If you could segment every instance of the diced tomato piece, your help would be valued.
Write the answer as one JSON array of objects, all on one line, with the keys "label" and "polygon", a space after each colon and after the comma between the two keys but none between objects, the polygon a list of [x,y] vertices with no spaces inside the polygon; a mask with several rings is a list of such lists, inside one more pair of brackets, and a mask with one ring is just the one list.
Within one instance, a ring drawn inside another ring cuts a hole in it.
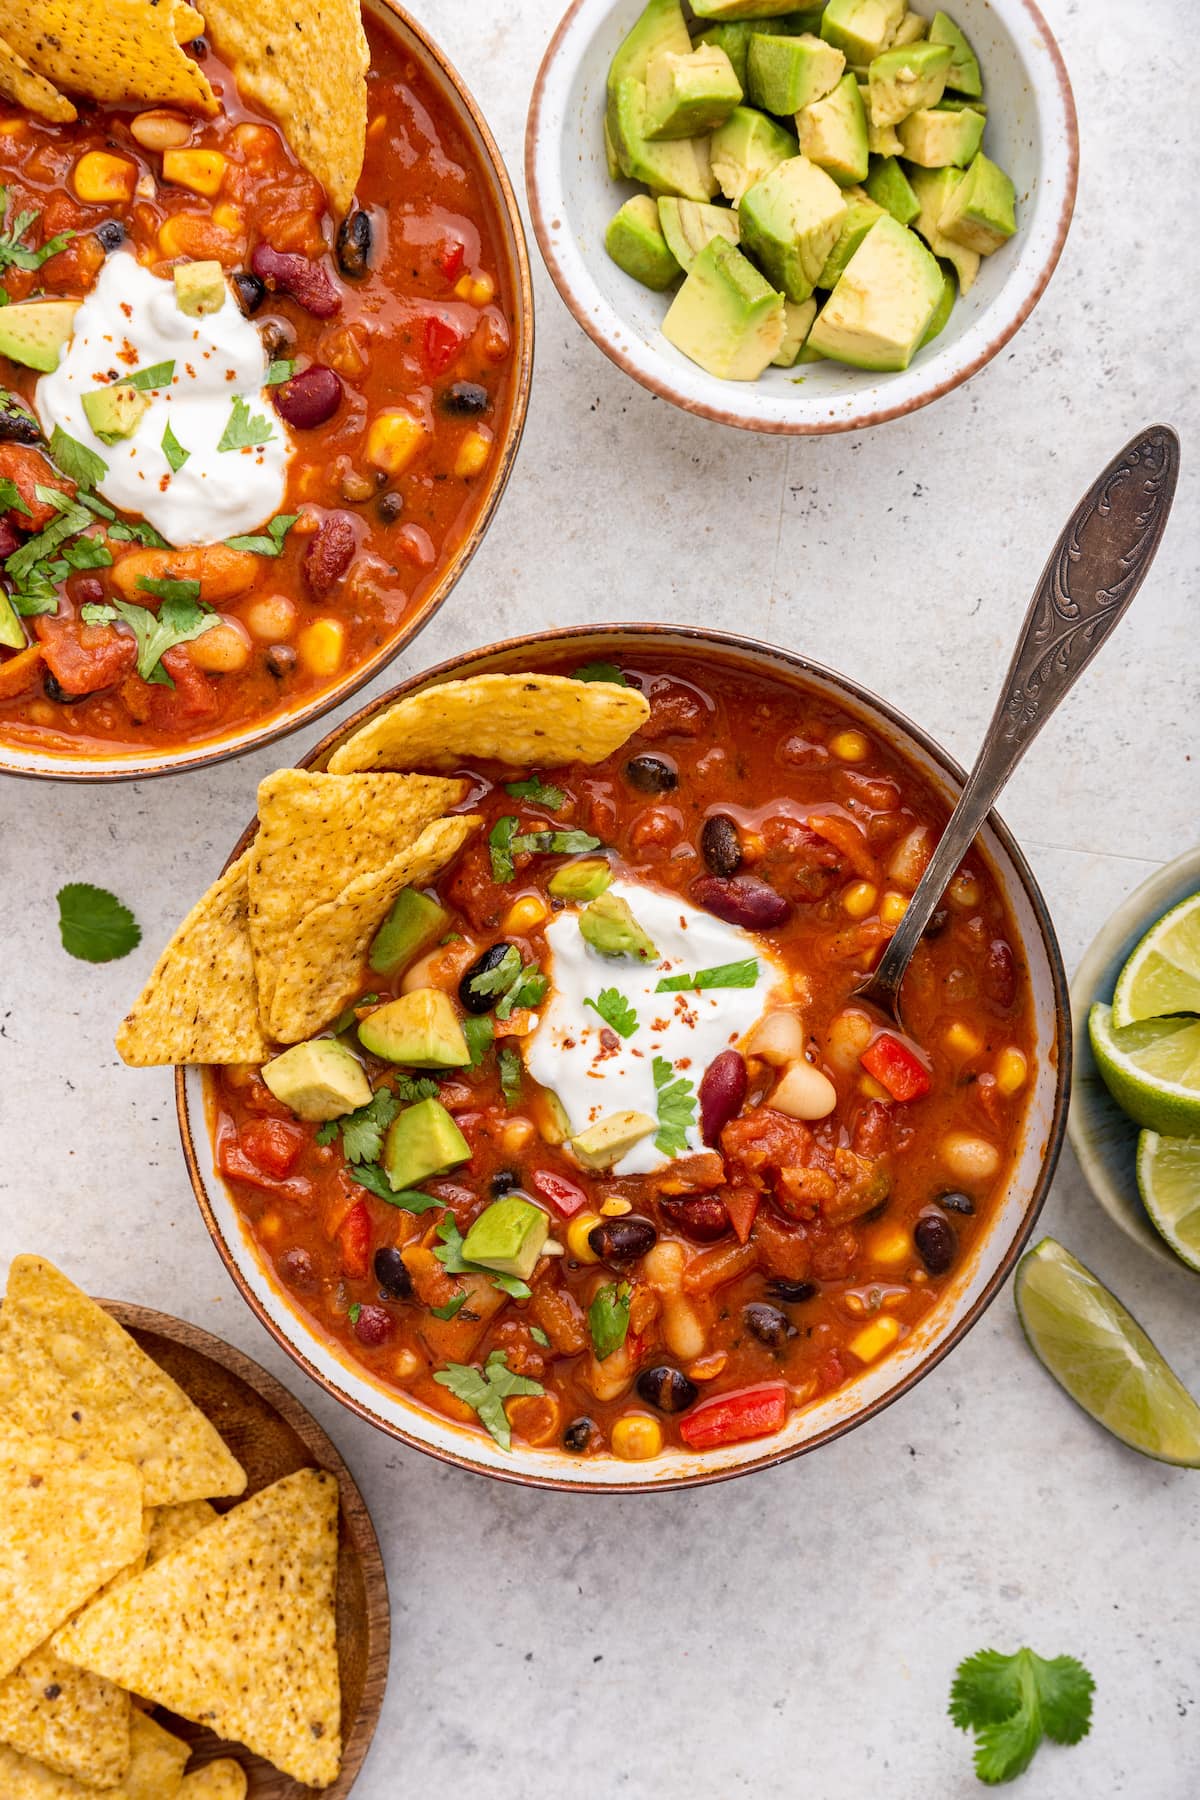
[{"label": "diced tomato piece", "polygon": [[758,1189],[749,1186],[727,1187],[723,1196],[726,1210],[733,1229],[740,1243],[747,1244],[759,1207],[761,1196]]},{"label": "diced tomato piece", "polygon": [[35,619],[34,631],[42,643],[45,665],[63,693],[76,698],[95,693],[121,682],[130,673],[137,661],[137,645],[133,636],[110,625],[87,625],[78,620],[45,615]]},{"label": "diced tomato piece", "polygon": [[338,1244],[345,1276],[352,1279],[366,1279],[370,1265],[371,1223],[369,1210],[365,1201],[360,1200],[350,1209],[338,1233]]},{"label": "diced tomato piece", "polygon": [[59,473],[35,447],[4,441],[0,446],[0,477],[12,481],[20,496],[26,510],[12,509],[5,516],[18,531],[39,532],[56,516],[56,508],[36,496],[37,485],[59,489],[72,498],[76,491],[75,483]]},{"label": "diced tomato piece", "polygon": [[563,1217],[570,1218],[586,1204],[587,1197],[584,1191],[572,1181],[552,1171],[546,1170],[534,1170],[529,1177],[530,1186],[543,1198],[549,1201]]},{"label": "diced tomato piece", "polygon": [[304,1146],[306,1135],[301,1128],[285,1120],[264,1118],[243,1127],[239,1135],[240,1146],[245,1153],[260,1169],[275,1177],[284,1177],[290,1174]]},{"label": "diced tomato piece", "polygon": [[174,681],[174,688],[154,683],[149,689],[148,706],[150,719],[155,728],[162,731],[178,730],[185,721],[196,721],[213,717],[219,708],[217,684],[193,663],[187,653],[186,646],[180,645],[166,651],[162,658],[162,666]]},{"label": "diced tomato piece", "polygon": [[788,1388],[783,1382],[770,1382],[716,1396],[700,1404],[680,1420],[680,1436],[690,1449],[706,1450],[771,1434],[781,1429],[786,1420],[788,1407]]},{"label": "diced tomato piece", "polygon": [[446,372],[457,358],[466,340],[465,336],[456,323],[439,314],[429,314],[426,319],[424,349],[426,366],[433,376],[438,376]]},{"label": "diced tomato piece", "polygon": [[239,1146],[235,1139],[229,1138],[221,1142],[218,1155],[219,1167],[225,1176],[267,1191],[277,1197],[301,1204],[309,1202],[312,1196],[312,1183],[305,1177],[281,1179],[264,1172]]},{"label": "diced tomato piece", "polygon": [[932,1084],[929,1070],[914,1048],[895,1035],[885,1032],[878,1035],[860,1056],[861,1064],[887,1091],[895,1101],[906,1102],[920,1098],[929,1092]]},{"label": "diced tomato piece", "polygon": [[854,820],[834,813],[812,814],[806,822],[810,830],[831,844],[842,853],[853,870],[866,880],[878,880],[878,866],[864,833]]},{"label": "diced tomato piece", "polygon": [[448,282],[454,283],[462,273],[465,262],[465,247],[461,240],[453,239],[445,239],[436,260],[441,273]]}]

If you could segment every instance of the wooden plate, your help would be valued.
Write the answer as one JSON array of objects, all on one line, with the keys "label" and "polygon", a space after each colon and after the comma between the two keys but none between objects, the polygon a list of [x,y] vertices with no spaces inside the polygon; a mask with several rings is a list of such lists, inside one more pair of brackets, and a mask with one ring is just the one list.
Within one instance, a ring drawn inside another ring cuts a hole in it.
[{"label": "wooden plate", "polygon": [[[239,1746],[231,1746],[207,1730],[158,1709],[155,1716],[194,1747],[193,1767],[221,1756],[234,1756],[248,1773],[248,1800],[301,1800],[321,1793],[325,1800],[341,1800],[351,1792],[378,1723],[387,1678],[390,1642],[390,1610],[385,1572],[376,1535],[361,1494],[345,1463],[317,1422],[292,1394],[247,1356],[191,1323],[139,1306],[105,1300],[99,1303],[130,1333],[142,1349],[171,1376],[214,1425],[247,1472],[246,1497],[290,1473],[313,1466],[335,1474],[340,1491],[337,1627],[344,1749],[340,1774],[333,1786],[320,1790],[301,1784]],[[239,1503],[234,1499],[213,1502],[219,1512]]]}]

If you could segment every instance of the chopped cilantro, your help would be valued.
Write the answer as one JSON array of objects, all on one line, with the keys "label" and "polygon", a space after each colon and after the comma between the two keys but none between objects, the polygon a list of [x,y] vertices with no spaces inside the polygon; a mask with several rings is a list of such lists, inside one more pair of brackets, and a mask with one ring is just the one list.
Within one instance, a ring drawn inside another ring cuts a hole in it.
[{"label": "chopped cilantro", "polygon": [[329,1028],[331,1036],[339,1036],[358,1024],[358,1008],[374,1005],[379,1001],[379,994],[371,993],[360,997],[352,1002],[338,1015]]},{"label": "chopped cilantro", "polygon": [[629,1327],[631,1296],[631,1288],[628,1282],[606,1284],[597,1291],[588,1310],[588,1324],[597,1360],[604,1361],[624,1345]]},{"label": "chopped cilantro", "polygon": [[[132,522],[116,521],[108,529],[109,538],[119,541],[129,541],[153,548],[171,548],[166,539],[151,525],[145,521]],[[84,498],[83,504],[95,507],[96,503],[91,497]]]},{"label": "chopped cilantro", "polygon": [[449,1214],[436,1229],[436,1235],[442,1240],[441,1247],[434,1249],[433,1254],[442,1264],[448,1274],[481,1274],[496,1287],[515,1299],[529,1298],[531,1291],[527,1282],[518,1277],[500,1273],[465,1258],[463,1254],[464,1239],[453,1216]]},{"label": "chopped cilantro", "polygon": [[600,681],[614,683],[623,686],[629,685],[626,677],[614,663],[594,660],[573,670],[573,678],[580,681],[589,682]]},{"label": "chopped cilantro", "polygon": [[61,251],[76,233],[69,230],[56,234],[37,250],[31,250],[19,242],[41,214],[37,211],[18,212],[10,221],[8,217],[9,202],[7,188],[0,188],[0,268],[13,267],[27,271],[38,270],[51,257]]},{"label": "chopped cilantro", "polygon": [[218,453],[252,448],[266,443],[274,437],[272,425],[263,415],[251,414],[248,404],[240,395],[233,399],[231,416],[217,445]]},{"label": "chopped cilantro", "polygon": [[93,488],[104,478],[108,471],[108,466],[102,457],[55,425],[49,444],[50,456],[59,470],[82,488]]},{"label": "chopped cilantro", "polygon": [[300,515],[288,515],[280,514],[269,520],[265,533],[235,536],[225,541],[229,547],[269,557],[278,557],[282,551],[284,539]]},{"label": "chopped cilantro", "polygon": [[559,830],[555,831],[542,831],[512,836],[511,849],[514,854],[536,853],[571,854],[599,848],[602,842],[599,838],[580,830]]},{"label": "chopped cilantro", "polygon": [[418,1190],[405,1189],[390,1191],[386,1197],[391,1203],[418,1216],[428,1211],[441,1209],[445,1203],[434,1196],[423,1193]]},{"label": "chopped cilantro", "polygon": [[523,1067],[519,1052],[512,1045],[507,1045],[500,1049],[498,1059],[500,1083],[507,1104],[510,1108],[518,1102],[521,1096]]},{"label": "chopped cilantro", "polygon": [[29,538],[5,561],[5,571],[18,588],[24,588],[39,565],[51,557],[67,539],[77,535],[94,523],[92,514],[60,489],[35,483],[35,497],[44,504],[54,506],[57,515],[37,534]]},{"label": "chopped cilantro", "polygon": [[324,1147],[334,1142],[339,1134],[340,1120],[335,1119],[322,1122],[318,1127],[315,1136],[315,1142],[320,1146]]},{"label": "chopped cilantro", "polygon": [[397,1096],[402,1102],[409,1104],[435,1097],[438,1093],[438,1083],[430,1077],[416,1077],[409,1075],[396,1075],[394,1082],[394,1088]]},{"label": "chopped cilantro", "polygon": [[168,360],[137,371],[128,376],[123,376],[117,385],[127,386],[139,391],[150,391],[170,387],[174,376],[175,364],[174,360]]},{"label": "chopped cilantro", "polygon": [[515,946],[509,945],[498,963],[491,968],[481,971],[472,978],[469,985],[471,993],[482,998],[504,994],[519,976],[522,966],[520,953]]},{"label": "chopped cilantro", "polygon": [[468,1297],[468,1291],[464,1290],[454,1296],[445,1305],[429,1309],[432,1315],[440,1320],[447,1321],[454,1318],[465,1304]]},{"label": "chopped cilantro", "polygon": [[347,1161],[352,1164],[377,1162],[382,1149],[384,1133],[400,1109],[400,1103],[390,1088],[384,1086],[375,1091],[370,1101],[341,1120],[342,1147]]},{"label": "chopped cilantro", "polygon": [[664,1155],[674,1156],[687,1148],[687,1131],[695,1122],[696,1101],[693,1082],[683,1077],[673,1080],[674,1068],[671,1062],[661,1057],[654,1057],[653,1076],[656,1090],[659,1127],[654,1144]]},{"label": "chopped cilantro", "polygon": [[[161,664],[163,654],[176,645],[191,641],[219,623],[219,615],[205,610],[190,599],[169,592],[163,599],[158,613],[122,600],[116,600],[110,605],[90,605],[82,608],[81,615],[88,624],[114,623],[118,617],[130,627],[138,643],[137,673],[147,683],[174,687],[174,682]],[[138,585],[152,592],[162,589],[200,589],[197,582],[152,581],[141,577]]]},{"label": "chopped cilantro", "polygon": [[85,883],[71,883],[60,889],[57,895],[60,933],[64,949],[75,958],[94,963],[108,962],[123,957],[136,947],[141,939],[141,930],[129,908],[107,890]]},{"label": "chopped cilantro", "polygon": [[548,988],[548,980],[538,969],[536,964],[530,963],[522,968],[517,979],[495,1007],[496,1018],[507,1021],[515,1008],[534,1008],[540,1004]]},{"label": "chopped cilantro", "polygon": [[1028,1768],[1044,1736],[1062,1745],[1076,1744],[1090,1730],[1094,1681],[1087,1669],[1070,1655],[1044,1660],[1026,1647],[1009,1656],[988,1649],[959,1664],[951,1690],[949,1713],[956,1727],[975,1732],[975,1771],[981,1781],[992,1786],[1013,1780]]},{"label": "chopped cilantro", "polygon": [[348,1309],[348,1316],[352,1324],[357,1324],[360,1317],[362,1309],[361,1304],[357,1302],[352,1302]]},{"label": "chopped cilantro", "polygon": [[185,449],[177,439],[168,419],[161,442],[163,453],[173,473],[178,473],[190,457],[191,452]]},{"label": "chopped cilantro", "polygon": [[583,1004],[595,1011],[621,1038],[629,1038],[639,1029],[639,1021],[636,1011],[618,989],[610,987],[601,990],[596,999],[586,997]]},{"label": "chopped cilantro", "polygon": [[550,1339],[542,1328],[536,1325],[530,1325],[529,1330],[531,1338],[541,1347],[546,1348],[550,1348]]},{"label": "chopped cilantro", "polygon": [[505,784],[505,790],[510,796],[544,806],[552,811],[557,811],[563,804],[565,797],[563,790],[555,786],[543,783],[537,776]]},{"label": "chopped cilantro", "polygon": [[748,988],[754,986],[758,978],[759,966],[756,958],[750,958],[742,961],[729,963],[665,978],[657,983],[655,991],[659,993],[717,988]]},{"label": "chopped cilantro", "polygon": [[15,483],[9,478],[0,478],[0,511],[7,512],[11,510],[19,511],[27,516],[31,516],[30,509],[23,499]]},{"label": "chopped cilantro", "polygon": [[62,552],[63,559],[74,571],[112,566],[112,554],[100,538],[81,536],[64,544]]},{"label": "chopped cilantro", "polygon": [[[78,502],[97,516],[107,521],[115,521],[116,517],[115,511],[106,503],[93,494],[81,491],[77,495]],[[110,535],[115,534],[116,526]]]},{"label": "chopped cilantro", "polygon": [[541,1384],[529,1378],[516,1375],[508,1369],[506,1353],[500,1350],[492,1350],[482,1371],[472,1366],[452,1363],[434,1375],[434,1379],[476,1412],[481,1422],[502,1449],[511,1449],[511,1429],[503,1404],[504,1400],[516,1396],[542,1396],[546,1391]]},{"label": "chopped cilantro", "polygon": [[511,846],[519,821],[515,815],[505,815],[498,819],[489,834],[488,840],[493,880],[500,884],[512,880],[515,870]]},{"label": "chopped cilantro", "polygon": [[279,385],[291,379],[295,372],[296,364],[295,359],[277,359],[270,361],[265,380],[265,386]]},{"label": "chopped cilantro", "polygon": [[469,1050],[471,1067],[478,1067],[493,1043],[494,1030],[491,1018],[486,1015],[466,1016],[461,1022],[463,1034]]},{"label": "chopped cilantro", "polygon": [[200,601],[201,585],[198,580],[190,578],[161,578],[139,577],[137,582],[138,588],[163,601],[192,602]]}]

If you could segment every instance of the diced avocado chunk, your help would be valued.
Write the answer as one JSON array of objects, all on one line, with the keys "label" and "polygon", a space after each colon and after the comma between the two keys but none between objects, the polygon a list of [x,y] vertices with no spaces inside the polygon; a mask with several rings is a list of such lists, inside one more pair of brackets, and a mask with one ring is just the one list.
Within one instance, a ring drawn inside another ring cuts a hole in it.
[{"label": "diced avocado chunk", "polygon": [[898,123],[896,128],[906,159],[922,167],[937,168],[948,166],[966,167],[979,151],[985,124],[983,115],[970,108],[958,109],[920,108]]},{"label": "diced avocado chunk", "polygon": [[910,11],[905,14],[893,38],[891,48],[898,48],[918,42],[928,36],[931,21],[918,13]]},{"label": "diced avocado chunk", "polygon": [[869,107],[872,124],[882,127],[895,125],[917,108],[934,106],[941,99],[952,53],[948,46],[920,42],[898,49],[889,49],[873,60],[869,69]]},{"label": "diced avocado chunk", "polygon": [[708,45],[722,49],[729,58],[743,93],[747,92],[748,72],[748,53],[750,37],[756,28],[753,23],[744,21],[715,24],[703,31],[695,40],[696,47]]},{"label": "diced avocado chunk", "polygon": [[659,292],[670,286],[680,273],[680,266],[665,239],[654,199],[647,194],[639,194],[626,201],[611,220],[605,234],[605,247],[611,259],[626,273],[649,288]]},{"label": "diced avocado chunk", "polygon": [[223,267],[217,260],[205,260],[175,265],[173,273],[177,308],[187,316],[202,317],[221,310],[227,293]]},{"label": "diced avocado chunk", "polygon": [[616,181],[622,178],[622,170],[607,118],[606,116],[603,122],[603,139],[607,172],[610,180]]},{"label": "diced avocado chunk", "polygon": [[906,0],[829,0],[821,20],[820,35],[843,52],[851,65],[865,66],[891,45],[906,13]]},{"label": "diced avocado chunk", "polygon": [[783,299],[739,250],[722,239],[713,239],[699,255],[663,322],[664,335],[684,354],[712,375],[735,380],[756,380],[779,349],[786,328]]},{"label": "diced avocado chunk", "polygon": [[1012,180],[980,151],[972,161],[965,175],[948,196],[938,221],[938,228],[945,236],[982,256],[992,254],[1015,233],[1015,192]]},{"label": "diced avocado chunk", "polygon": [[798,303],[785,301],[785,337],[772,361],[773,366],[792,367],[798,360],[817,312],[817,302],[814,297]]},{"label": "diced avocado chunk", "polygon": [[814,284],[821,289],[832,289],[867,233],[885,210],[867,196],[857,197],[861,190],[856,190],[854,199],[847,195],[845,215],[837,238]]},{"label": "diced avocado chunk", "polygon": [[948,320],[957,296],[957,287],[954,277],[943,270],[943,292],[921,342],[922,348],[934,340],[941,332]]},{"label": "diced avocado chunk", "polygon": [[729,57],[718,46],[703,46],[683,56],[665,51],[651,60],[646,79],[647,100],[645,123],[646,136],[657,141],[691,137],[712,131],[723,123],[742,98],[742,89]]},{"label": "diced avocado chunk", "polygon": [[613,95],[621,81],[632,79],[644,82],[649,64],[653,57],[665,51],[686,55],[691,49],[691,40],[679,0],[650,0],[618,48],[611,62],[608,75],[608,92]]},{"label": "diced avocado chunk", "polygon": [[492,1270],[528,1282],[549,1235],[549,1218],[542,1209],[518,1195],[509,1195],[488,1206],[471,1225],[462,1244],[463,1259]]},{"label": "diced avocado chunk", "polygon": [[893,371],[905,370],[922,339],[943,294],[943,275],[938,263],[913,232],[885,213],[866,235],[817,318],[808,342],[818,353],[860,368]]},{"label": "diced avocado chunk", "polygon": [[638,1111],[624,1110],[607,1116],[573,1138],[570,1147],[577,1160],[587,1169],[597,1171],[611,1168],[645,1138],[658,1130],[657,1120]]},{"label": "diced avocado chunk", "polygon": [[713,199],[718,185],[711,166],[708,140],[702,136],[655,142],[645,135],[646,88],[642,82],[633,79],[620,81],[607,106],[609,127],[623,174],[658,193],[673,193],[699,202]]},{"label": "diced avocado chunk", "polygon": [[453,1118],[438,1100],[429,1098],[406,1108],[396,1116],[386,1133],[381,1161],[393,1191],[408,1189],[469,1159],[470,1147]]},{"label": "diced avocado chunk", "polygon": [[795,36],[773,33],[754,33],[750,40],[747,65],[748,96],[752,104],[774,114],[793,114],[802,107],[822,98],[832,90],[845,70],[845,58],[841,51],[811,33]]},{"label": "diced avocado chunk", "polygon": [[935,15],[929,29],[929,38],[932,43],[951,46],[953,54],[946,85],[954,91],[972,98],[980,98],[983,90],[980,66],[968,40],[957,24],[940,10]]},{"label": "diced avocado chunk", "polygon": [[752,187],[740,203],[739,216],[744,244],[760,263],[769,280],[793,303],[809,298],[825,261],[836,241],[847,211],[846,203],[837,184],[803,154],[779,165]]},{"label": "diced avocado chunk", "polygon": [[860,81],[859,89],[867,119],[868,147],[871,158],[898,156],[903,152],[900,140],[893,126],[876,126],[870,117],[869,98],[869,88]]},{"label": "diced avocado chunk", "polygon": [[275,1098],[302,1120],[323,1122],[342,1117],[369,1103],[373,1092],[363,1066],[346,1045],[336,1038],[320,1038],[296,1044],[262,1066],[262,1079]]},{"label": "diced avocado chunk", "polygon": [[719,236],[736,245],[740,239],[738,214],[730,208],[692,202],[671,197],[662,197],[658,202],[658,211],[661,228],[673,256],[686,273],[691,270],[696,257],[713,238]]},{"label": "diced avocado chunk", "polygon": [[71,335],[75,316],[82,302],[74,299],[50,299],[11,304],[0,310],[0,354],[18,363],[43,372],[50,372],[57,368],[62,348]]},{"label": "diced avocado chunk", "polygon": [[413,888],[406,888],[400,892],[371,945],[368,957],[369,967],[377,973],[390,976],[405,968],[419,954],[444,934],[449,921],[449,914],[437,901]]},{"label": "diced avocado chunk", "polygon": [[796,12],[791,0],[692,0],[692,10],[697,18],[722,20],[774,18]]},{"label": "diced avocado chunk", "polygon": [[28,641],[20,619],[16,613],[6,592],[0,588],[0,646],[17,650],[25,649]]},{"label": "diced avocado chunk", "polygon": [[743,106],[735,109],[723,126],[714,133],[710,141],[712,170],[725,197],[736,206],[750,186],[780,163],[796,155],[798,148],[795,137],[759,110]]},{"label": "diced avocado chunk", "polygon": [[902,167],[894,156],[873,161],[864,186],[868,195],[901,223],[907,225],[912,224],[920,212],[920,203]]},{"label": "diced avocado chunk", "polygon": [[964,294],[970,290],[978,273],[980,262],[979,254],[942,233],[939,226],[941,216],[964,177],[962,172],[952,167],[930,170],[914,167],[909,170],[909,179],[920,208],[914,226],[935,254],[951,262],[957,274],[959,289]]},{"label": "diced avocado chunk", "polygon": [[150,404],[148,395],[124,383],[118,383],[82,394],[82,403],[85,415],[94,433],[107,445],[132,436]]},{"label": "diced avocado chunk", "polygon": [[601,954],[612,957],[634,956],[644,960],[656,960],[658,952],[652,941],[636,920],[625,899],[606,891],[589,903],[579,914],[579,929],[585,940]]},{"label": "diced avocado chunk", "polygon": [[613,877],[609,863],[601,858],[588,858],[569,863],[557,869],[549,879],[548,890],[553,897],[566,900],[587,901],[595,899],[608,888]]},{"label": "diced avocado chunk", "polygon": [[570,1122],[565,1109],[558,1095],[551,1088],[536,1089],[530,1099],[529,1106],[540,1136],[546,1143],[556,1146],[563,1143],[570,1135]]},{"label": "diced avocado chunk", "polygon": [[842,187],[863,181],[868,173],[869,159],[866,111],[854,75],[847,72],[828,96],[800,110],[795,117],[801,152],[824,170]]},{"label": "diced avocado chunk", "polygon": [[462,1067],[470,1064],[471,1056],[458,1017],[447,994],[439,989],[420,987],[380,1007],[361,1021],[358,1031],[360,1041],[370,1053],[392,1062],[421,1067]]}]

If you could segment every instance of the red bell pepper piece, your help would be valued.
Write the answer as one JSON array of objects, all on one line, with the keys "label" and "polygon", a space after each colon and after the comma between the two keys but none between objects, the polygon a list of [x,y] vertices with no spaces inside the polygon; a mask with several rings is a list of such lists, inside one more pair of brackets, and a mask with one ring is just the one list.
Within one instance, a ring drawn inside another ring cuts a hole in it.
[{"label": "red bell pepper piece", "polygon": [[465,260],[465,247],[461,240],[453,239],[445,239],[437,258],[439,269],[446,280],[451,283],[455,282],[463,271]]},{"label": "red bell pepper piece", "polygon": [[701,1403],[680,1419],[680,1435],[689,1449],[706,1450],[771,1434],[781,1429],[786,1420],[788,1408],[788,1388],[782,1381],[766,1383],[720,1395]]},{"label": "red bell pepper piece", "polygon": [[587,1203],[587,1195],[577,1184],[554,1172],[547,1170],[535,1170],[530,1174],[529,1181],[534,1190],[553,1205],[564,1218],[570,1218]]},{"label": "red bell pepper piece", "polygon": [[350,1279],[365,1279],[369,1271],[370,1261],[371,1225],[369,1210],[365,1201],[359,1201],[349,1211],[338,1232],[338,1242],[344,1274]]},{"label": "red bell pepper piece", "polygon": [[932,1085],[930,1071],[915,1050],[897,1036],[885,1032],[878,1035],[860,1056],[861,1064],[887,1091],[894,1101],[907,1102],[920,1098],[929,1092]]},{"label": "red bell pepper piece", "polygon": [[457,358],[465,341],[465,335],[454,322],[436,314],[431,314],[426,318],[424,348],[426,365],[431,375],[437,376],[446,372]]},{"label": "red bell pepper piece", "polygon": [[269,1118],[264,1118],[243,1126],[239,1134],[239,1144],[244,1153],[267,1174],[281,1178],[290,1174],[305,1144],[306,1136],[302,1129],[286,1121]]}]

